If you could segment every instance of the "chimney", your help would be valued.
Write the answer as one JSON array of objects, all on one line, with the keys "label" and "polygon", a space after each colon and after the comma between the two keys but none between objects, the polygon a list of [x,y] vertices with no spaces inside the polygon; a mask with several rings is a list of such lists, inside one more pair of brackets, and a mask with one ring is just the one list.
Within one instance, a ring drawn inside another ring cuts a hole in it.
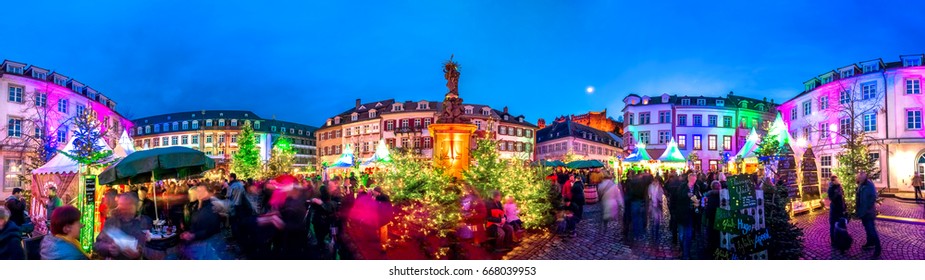
[{"label": "chimney", "polygon": [[503,109],[503,112],[506,114],[508,114],[508,108],[506,105]]},{"label": "chimney", "polygon": [[360,108],[361,104],[361,99],[357,98],[356,101],[356,103],[355,108],[358,109]]},{"label": "chimney", "polygon": [[537,126],[538,124],[539,129],[541,129],[545,128],[546,124],[544,119],[543,118],[539,118],[537,121]]}]

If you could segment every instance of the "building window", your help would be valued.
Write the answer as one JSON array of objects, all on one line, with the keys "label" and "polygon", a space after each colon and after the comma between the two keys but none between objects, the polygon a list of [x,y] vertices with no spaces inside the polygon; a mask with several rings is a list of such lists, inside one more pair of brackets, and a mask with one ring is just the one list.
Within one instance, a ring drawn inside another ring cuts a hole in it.
[{"label": "building window", "polygon": [[212,127],[213,125],[213,121],[210,119],[206,120],[205,123],[206,127]]},{"label": "building window", "polygon": [[213,136],[211,135],[206,135],[206,143],[209,144],[213,143]]},{"label": "building window", "polygon": [[710,160],[708,161],[709,165],[709,170],[712,171],[716,171],[718,170],[719,162],[718,160]]},{"label": "building window", "polygon": [[160,138],[156,137],[155,136],[152,140],[152,147],[159,147],[160,142]]},{"label": "building window", "polygon": [[708,150],[716,150],[717,148],[717,136],[715,135],[708,135]]},{"label": "building window", "polygon": [[871,163],[875,166],[876,170],[876,171],[871,174],[870,175],[870,179],[879,181],[881,176],[880,177],[881,172],[879,171],[880,169],[880,156],[879,152],[870,152],[872,153],[868,153],[868,157]]},{"label": "building window", "polygon": [[868,82],[870,83],[865,83],[861,85],[862,95],[861,99],[864,100],[870,99],[876,97],[877,83],[875,82]]},{"label": "building window", "polygon": [[10,118],[8,122],[8,136],[10,137],[14,137],[18,138],[22,136],[22,119]]},{"label": "building window", "polygon": [[715,101],[716,105],[716,106],[720,106],[720,107],[724,106],[724,100],[717,100]]},{"label": "building window", "polygon": [[693,126],[697,127],[702,126],[702,116],[700,115],[693,115]]},{"label": "building window", "polygon": [[677,135],[677,144],[679,149],[686,149],[686,135],[681,134],[683,135]]},{"label": "building window", "polygon": [[182,124],[182,129],[184,130],[188,130],[189,128],[189,123],[188,121],[184,121]]},{"label": "building window", "polygon": [[922,128],[922,109],[915,109],[906,111],[907,123],[906,125],[908,130],[917,130]]},{"label": "building window", "polygon": [[375,118],[376,114],[376,112],[374,111],[369,111],[368,114],[368,116],[370,119]]},{"label": "building window", "polygon": [[693,149],[696,150],[701,150],[702,148],[702,136],[700,135],[693,135]]},{"label": "building window", "polygon": [[847,135],[850,130],[851,132],[851,123],[850,119],[844,118],[840,119],[839,126],[839,134],[843,135]]},{"label": "building window", "polygon": [[260,128],[260,121],[255,121],[253,125],[253,128],[259,130]]},{"label": "building window", "polygon": [[408,138],[402,138],[401,141],[401,147],[404,148],[410,148],[410,142]]},{"label": "building window", "polygon": [[804,116],[808,116],[812,113],[811,108],[811,101],[806,101],[802,103],[803,109],[803,114]]},{"label": "building window", "polygon": [[430,126],[432,121],[431,122],[431,118],[426,118],[423,120],[424,124],[425,127],[429,127]]},{"label": "building window", "polygon": [[66,129],[62,129],[57,131],[57,142],[62,143],[66,142],[67,140],[67,131]]},{"label": "building window", "polygon": [[519,128],[517,128],[516,131],[516,136],[519,137],[523,137],[523,129]]},{"label": "building window", "polygon": [[915,58],[907,58],[903,59],[904,68],[905,67],[910,67],[917,66],[921,66],[921,59],[917,57]]},{"label": "building window", "polygon": [[525,129],[524,132],[525,132],[525,136],[531,138],[533,137],[533,133],[531,129]]},{"label": "building window", "polygon": [[730,116],[724,116],[723,119],[723,127],[730,128],[732,127],[732,117]]},{"label": "building window", "polygon": [[790,119],[792,120],[796,120],[798,118],[797,111],[798,113],[797,108],[791,108],[790,115]]},{"label": "building window", "polygon": [[850,102],[851,96],[850,92],[846,90],[844,90],[839,93],[839,104],[847,104]]},{"label": "building window", "polygon": [[179,137],[177,136],[172,136],[171,139],[171,145],[178,145],[179,139]]},{"label": "building window", "polygon": [[641,125],[650,124],[650,113],[640,113],[639,116],[639,124]]},{"label": "building window", "polygon": [[147,134],[151,133],[151,127],[149,126],[145,126],[144,131],[145,129],[145,134]]},{"label": "building window", "polygon": [[682,99],[681,101],[681,105],[685,106],[689,106],[690,104],[690,99]]},{"label": "building window", "polygon": [[651,143],[649,142],[650,138],[650,132],[648,131],[641,131],[643,132],[639,132],[639,143],[647,144]]},{"label": "building window", "polygon": [[271,126],[271,131],[273,132],[277,132],[277,127],[275,126]]},{"label": "building window", "polygon": [[474,114],[473,113],[473,109],[471,108],[466,108],[465,110],[465,114],[468,115]]},{"label": "building window", "polygon": [[4,160],[4,171],[5,177],[3,189],[12,188],[23,188],[23,181],[19,179],[22,174],[22,159],[8,159],[10,158]]},{"label": "building window", "polygon": [[687,126],[687,115],[678,115],[678,126]]},{"label": "building window", "polygon": [[223,127],[225,126],[225,121],[224,119],[220,119],[218,122],[218,126]]},{"label": "building window", "polygon": [[189,144],[188,139],[189,137],[187,135],[183,135],[182,137],[181,135],[181,144],[183,145],[187,145]]},{"label": "building window", "polygon": [[218,137],[219,135],[218,139],[218,143],[222,144],[225,143],[225,134],[219,134]]},{"label": "building window", "polygon": [[820,139],[825,139],[829,137],[829,130],[827,124],[823,123],[822,123],[820,124],[819,125],[819,129]]},{"label": "building window", "polygon": [[161,138],[163,146],[168,146],[169,144],[169,137],[163,137]]},{"label": "building window", "polygon": [[432,148],[432,139],[429,137],[424,137],[423,140],[423,148],[428,149]]},{"label": "building window", "polygon": [[172,130],[174,131],[178,131],[179,129],[179,124],[178,122],[174,122],[172,125]]},{"label": "building window", "polygon": [[670,123],[671,117],[671,113],[668,111],[662,111],[660,112],[659,113],[659,123]]},{"label": "building window", "polygon": [[634,125],[634,114],[630,113],[627,116],[627,125]]},{"label": "building window", "polygon": [[76,104],[76,114],[79,116],[84,114],[86,107],[82,105],[78,104],[77,106]]},{"label": "building window", "polygon": [[824,96],[819,98],[819,109],[822,110],[826,110],[828,107],[828,97],[826,96]]},{"label": "building window", "polygon": [[141,127],[137,127],[137,130],[136,135],[141,135],[143,132],[143,128]]},{"label": "building window", "polygon": [[906,94],[920,94],[921,92],[920,79],[907,79],[906,82]]},{"label": "building window", "polygon": [[163,125],[162,123],[163,131],[166,132],[170,131],[169,129],[169,125],[168,123],[164,123]]},{"label": "building window", "polygon": [[709,115],[708,118],[708,126],[711,127],[716,127],[717,125],[717,116],[713,115]]},{"label": "building window", "polygon": [[820,174],[822,178],[824,181],[829,179],[832,174],[831,172],[832,162],[832,157],[829,155],[824,155],[820,157],[820,164],[821,170]]},{"label": "building window", "polygon": [[24,88],[20,86],[10,86],[9,89],[8,101],[18,103],[23,103],[23,92]]},{"label": "building window", "polygon": [[869,113],[863,115],[863,128],[865,132],[873,132],[877,130],[877,117],[876,113]]},{"label": "building window", "polygon": [[402,119],[401,122],[401,128],[408,128],[409,126],[409,120],[407,119]]},{"label": "building window", "polygon": [[47,103],[47,94],[45,93],[37,92],[35,95],[35,106],[38,107],[45,107]]},{"label": "building window", "polygon": [[194,129],[194,130],[199,128],[199,122],[198,120],[194,120],[192,123],[192,129]]},{"label": "building window", "polygon": [[68,100],[66,99],[60,99],[58,102],[58,110],[59,112],[67,114],[68,112]]},{"label": "building window", "polygon": [[705,106],[706,104],[706,100],[704,99],[698,99],[697,101],[697,105],[700,106]]},{"label": "building window", "polygon": [[197,135],[192,135],[191,138],[191,144],[196,145],[200,144],[199,143],[199,136]]},{"label": "building window", "polygon": [[723,150],[726,151],[732,151],[732,136],[723,136]]},{"label": "building window", "polygon": [[390,131],[394,129],[394,121],[389,120],[391,121],[386,121],[386,131]]},{"label": "building window", "polygon": [[230,121],[231,125],[232,126],[236,126],[234,127],[238,126],[238,121],[237,119],[233,119]]},{"label": "building window", "polygon": [[669,142],[670,140],[670,131],[659,131],[658,134],[658,143],[660,144],[664,144]]},{"label": "building window", "polygon": [[351,115],[351,121],[357,121],[358,119],[358,114],[355,113]]}]

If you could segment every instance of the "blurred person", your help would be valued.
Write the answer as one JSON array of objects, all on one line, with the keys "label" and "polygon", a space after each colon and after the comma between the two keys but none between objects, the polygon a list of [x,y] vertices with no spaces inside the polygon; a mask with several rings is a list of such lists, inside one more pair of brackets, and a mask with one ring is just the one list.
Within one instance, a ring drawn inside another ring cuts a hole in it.
[{"label": "blurred person", "polygon": [[100,225],[105,224],[105,221],[111,216],[113,211],[116,207],[116,198],[118,194],[118,191],[112,187],[107,186],[103,194],[103,200],[100,204],[99,212],[100,220]]},{"label": "blurred person", "polygon": [[78,209],[69,205],[65,205],[57,208],[52,214],[50,234],[45,236],[41,243],[40,255],[42,260],[89,260],[89,255],[83,251],[80,245],[79,240],[80,231],[82,226],[80,219],[81,215]]},{"label": "blurred person", "polygon": [[513,230],[511,226],[507,224],[504,208],[501,201],[502,196],[499,191],[496,190],[491,193],[492,199],[486,202],[487,208],[486,225],[488,234],[495,238],[495,248],[496,252],[506,251],[510,250],[513,243]]},{"label": "blurred person", "polygon": [[695,213],[694,209],[699,201],[694,194],[696,190],[697,175],[691,172],[687,177],[687,188],[680,187],[674,189],[671,194],[673,202],[672,203],[671,215],[677,222],[681,247],[682,259],[691,259],[692,235],[693,217]]},{"label": "blurred person", "polygon": [[0,206],[0,260],[24,260],[26,259],[22,241],[23,236],[20,227],[14,223],[10,222],[9,221],[11,214],[4,206]]},{"label": "blurred person", "polygon": [[298,183],[297,179],[289,175],[283,175],[278,177],[274,180],[280,189],[285,191],[287,195],[285,201],[279,211],[279,216],[283,223],[283,227],[277,236],[277,240],[274,242],[278,258],[286,260],[292,260],[307,259],[309,250],[308,245],[308,227],[305,219],[307,211],[307,207],[306,203],[307,199],[303,194],[302,188]]},{"label": "blurred person", "polygon": [[602,224],[601,222],[602,231],[606,231],[610,223],[618,220],[621,216],[624,207],[623,194],[620,186],[615,183],[613,173],[609,172],[605,172],[602,178],[602,182],[598,186],[598,192],[601,197],[602,212]]},{"label": "blurred person", "polygon": [[224,240],[220,233],[221,229],[221,218],[217,212],[219,207],[214,199],[212,190],[204,186],[198,186],[193,189],[195,191],[197,199],[191,213],[189,230],[181,234],[179,237],[187,243],[185,253],[188,258],[196,260],[218,260],[223,259],[225,249],[226,249]]},{"label": "blurred person", "polygon": [[328,250],[329,258],[333,258],[333,252],[330,252],[331,248],[327,248],[328,244],[333,243],[332,228],[334,225],[337,208],[336,203],[332,199],[332,191],[329,189],[332,184],[322,185],[320,192],[320,197],[311,200],[312,216],[312,224],[318,244],[319,250],[320,251]]},{"label": "blurred person", "polygon": [[843,189],[837,176],[833,175],[830,177],[829,186],[827,192],[830,202],[829,221],[830,243],[835,247],[835,223],[844,218],[848,218],[845,198]]},{"label": "blurred person", "polygon": [[520,209],[518,208],[513,196],[509,195],[505,199],[504,209],[505,217],[508,225],[510,225],[515,233],[523,231],[523,223],[519,217],[520,213]]},{"label": "blurred person", "polygon": [[[722,188],[722,183],[718,180],[711,183],[711,190],[704,195],[704,223],[706,230],[706,237],[707,243],[706,252],[708,255],[712,254],[719,248],[720,234],[718,230],[716,230],[714,226],[716,214],[720,205],[720,192]],[[722,175],[719,179],[725,179]]]},{"label": "blurred person", "polygon": [[880,238],[876,228],[875,221],[877,214],[876,204],[877,202],[877,192],[874,185],[869,179],[867,172],[861,171],[856,175],[856,180],[859,186],[857,191],[856,200],[856,216],[860,218],[865,229],[866,237],[866,242],[862,247],[865,249],[875,249],[871,258],[879,258],[882,250]]},{"label": "blurred person", "polygon": [[140,215],[138,209],[139,203],[135,192],[129,192],[118,195],[115,209],[111,218],[107,220],[93,245],[94,251],[99,253],[103,258],[122,260],[139,259],[143,256],[144,250],[144,244],[149,240],[144,231],[149,231],[153,226],[152,220],[146,216]]},{"label": "blurred person", "polygon": [[26,222],[26,205],[25,200],[23,197],[23,189],[19,188],[13,188],[12,192],[5,202],[5,206],[11,214],[10,215],[9,221],[14,223],[21,228],[25,226]]},{"label": "blurred person", "polygon": [[648,187],[647,193],[648,197],[647,202],[647,207],[648,217],[651,222],[649,225],[649,233],[650,241],[654,244],[659,244],[661,235],[661,228],[663,217],[663,209],[664,195],[662,185],[662,181],[658,180],[652,180]]},{"label": "blurred person", "polygon": [[154,201],[148,198],[148,188],[142,186],[138,188],[137,192],[140,202],[139,210],[141,215],[146,217],[152,221],[159,218],[156,212],[156,209]]},{"label": "blurred person", "polygon": [[585,200],[584,193],[584,184],[580,176],[577,176],[573,174],[571,178],[573,181],[570,188],[570,194],[569,207],[573,214],[571,219],[568,224],[568,230],[573,238],[577,236],[576,229],[583,217]]},{"label": "blurred person", "polygon": [[47,190],[46,214],[46,226],[50,226],[51,216],[55,209],[63,205],[62,201],[57,195],[57,187],[49,187]]}]

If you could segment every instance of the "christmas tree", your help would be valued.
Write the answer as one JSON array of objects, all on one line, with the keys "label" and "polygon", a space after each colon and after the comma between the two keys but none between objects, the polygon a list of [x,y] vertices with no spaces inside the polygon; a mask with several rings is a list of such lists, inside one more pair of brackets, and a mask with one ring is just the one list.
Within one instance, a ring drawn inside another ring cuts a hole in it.
[{"label": "christmas tree", "polygon": [[296,153],[289,138],[285,136],[282,136],[277,139],[273,145],[270,158],[267,165],[267,177],[275,177],[282,174],[291,173]]},{"label": "christmas tree", "polygon": [[771,237],[767,246],[769,259],[776,260],[795,260],[801,258],[803,254],[803,249],[804,235],[802,229],[790,222],[790,216],[787,207],[790,202],[788,195],[789,189],[785,186],[779,186],[766,183],[763,188],[765,201],[764,202],[766,221],[766,226]]},{"label": "christmas tree", "polygon": [[74,121],[75,129],[73,133],[73,137],[74,149],[70,153],[60,152],[70,158],[85,166],[93,166],[98,164],[103,160],[109,157],[113,153],[104,146],[103,147],[102,135],[100,132],[100,123],[97,119],[95,114],[90,110],[86,110],[76,117]]},{"label": "christmas tree", "polygon": [[238,178],[246,179],[247,178],[257,178],[260,172],[261,165],[258,150],[256,146],[256,137],[252,127],[250,121],[245,121],[242,129],[237,139],[238,149],[237,153],[233,155],[232,164],[232,171],[236,174]]},{"label": "christmas tree", "polygon": [[801,193],[801,197],[804,201],[820,199],[821,197],[821,190],[819,184],[819,177],[815,160],[814,152],[810,146],[804,153],[801,165],[802,176]]}]

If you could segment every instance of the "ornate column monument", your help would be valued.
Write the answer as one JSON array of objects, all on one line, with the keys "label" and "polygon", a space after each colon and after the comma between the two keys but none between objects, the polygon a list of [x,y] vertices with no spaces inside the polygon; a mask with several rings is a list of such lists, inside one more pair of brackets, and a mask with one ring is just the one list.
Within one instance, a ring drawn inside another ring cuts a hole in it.
[{"label": "ornate column monument", "polygon": [[436,121],[427,128],[434,140],[433,165],[444,168],[454,177],[461,179],[463,171],[469,168],[470,160],[470,142],[471,136],[476,129],[476,125],[472,124],[465,116],[465,112],[458,92],[459,66],[451,57],[444,65],[444,74],[447,84],[448,91],[446,95]]}]

